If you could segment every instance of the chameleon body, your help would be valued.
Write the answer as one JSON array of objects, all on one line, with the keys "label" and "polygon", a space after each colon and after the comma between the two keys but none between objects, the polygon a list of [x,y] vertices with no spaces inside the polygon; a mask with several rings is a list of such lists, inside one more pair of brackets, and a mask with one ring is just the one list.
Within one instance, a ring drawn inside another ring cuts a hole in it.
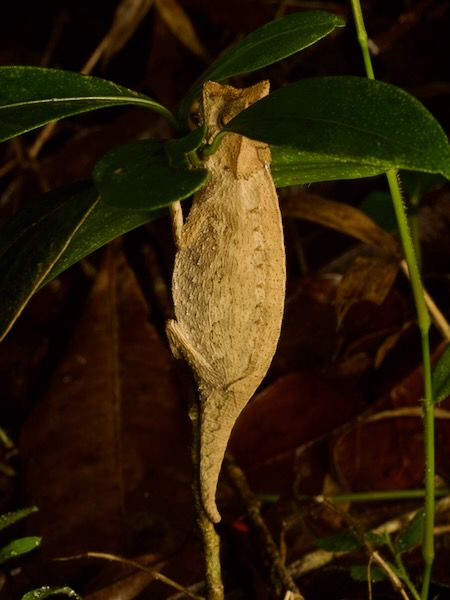
[{"label": "chameleon body", "polygon": [[[200,439],[200,455],[199,459],[201,499],[205,510],[213,522],[221,520],[215,501],[218,479],[226,447],[235,421],[265,376],[274,355],[279,337],[285,299],[285,257],[282,226],[277,194],[270,171],[271,154],[268,145],[229,132],[223,139],[217,151],[204,161],[209,174],[206,184],[195,196],[186,222],[174,230],[178,248],[175,260],[172,288],[176,319],[167,322],[167,332],[174,355],[187,361],[193,370],[199,391]],[[269,90],[269,82],[262,82],[244,90],[212,82],[206,82],[202,91],[201,115],[207,127],[207,142],[211,142],[226,123],[251,104],[265,96]]]}]

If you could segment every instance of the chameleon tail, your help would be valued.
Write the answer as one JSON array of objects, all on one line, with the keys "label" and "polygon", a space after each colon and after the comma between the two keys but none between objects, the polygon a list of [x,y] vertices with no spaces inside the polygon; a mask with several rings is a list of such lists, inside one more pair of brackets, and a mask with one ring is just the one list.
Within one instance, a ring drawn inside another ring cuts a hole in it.
[{"label": "chameleon tail", "polygon": [[237,414],[233,414],[234,394],[223,390],[213,391],[206,399],[201,400],[200,443],[200,493],[203,506],[211,521],[217,524],[221,519],[216,504],[216,493],[220,472],[228,441],[234,424],[242,408],[237,411]]}]

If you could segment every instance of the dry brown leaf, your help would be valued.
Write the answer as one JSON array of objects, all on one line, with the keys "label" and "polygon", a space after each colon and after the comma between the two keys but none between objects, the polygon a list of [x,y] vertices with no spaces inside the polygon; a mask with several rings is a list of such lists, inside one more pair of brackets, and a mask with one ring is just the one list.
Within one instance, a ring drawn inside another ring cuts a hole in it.
[{"label": "dry brown leaf", "polygon": [[146,552],[162,553],[176,549],[191,526],[190,474],[188,445],[189,425],[180,405],[173,360],[168,349],[153,326],[147,322],[148,308],[134,276],[120,250],[116,245],[108,248],[105,261],[98,274],[71,343],[56,372],[47,393],[24,425],[20,442],[28,500],[41,509],[33,525],[45,537],[44,551],[47,556],[79,554],[91,550],[131,554]]},{"label": "dry brown leaf", "polygon": [[[375,490],[418,488],[422,487],[424,466],[422,413],[420,402],[423,392],[423,370],[421,364],[390,390],[389,394],[379,398],[372,409],[336,436],[332,450],[333,469],[342,487],[353,492]],[[450,422],[447,411],[450,406],[450,400],[445,400],[436,411],[436,455],[437,473],[448,483],[450,476],[450,471],[448,467],[450,455]],[[434,358],[439,355],[445,345],[444,343],[435,351]]]},{"label": "dry brown leaf", "polygon": [[361,256],[356,257],[351,266],[346,272],[342,281],[337,290],[336,299],[338,326],[342,324],[343,319],[352,305],[362,301],[368,301],[380,304],[384,301],[393,284],[399,268],[401,253],[400,247],[394,238],[358,209],[342,203],[333,201],[314,194],[305,193],[290,197],[282,202],[282,211],[284,216],[301,218],[311,221],[347,234],[376,249],[380,255],[368,258]]},{"label": "dry brown leaf", "polygon": [[[282,377],[255,396],[240,416],[233,431],[229,448],[238,463],[244,468],[256,491],[275,492],[281,489],[288,489],[292,484],[293,470],[300,448],[318,440],[336,427],[340,426],[358,414],[362,407],[361,400],[358,395],[327,382],[315,375],[305,372],[297,372]],[[302,452],[302,458],[298,457],[302,469],[310,469],[312,473],[310,477],[314,482],[319,470],[308,461],[307,454]]]},{"label": "dry brown leaf", "polygon": [[283,215],[308,220],[336,230],[351,236],[377,249],[395,257],[401,258],[400,246],[392,236],[381,228],[371,219],[358,209],[340,202],[332,201],[316,194],[305,193],[285,198],[281,204]]},{"label": "dry brown leaf", "polygon": [[208,54],[202,43],[198,37],[194,27],[189,17],[177,0],[156,0],[156,7],[162,19],[177,39],[194,54],[202,59],[206,62],[209,62]]},{"label": "dry brown leaf", "polygon": [[338,326],[341,326],[344,318],[351,306],[362,301],[369,301],[379,305],[383,303],[392,287],[399,269],[399,262],[383,256],[378,257],[373,255],[371,258],[360,256],[355,259],[350,267],[345,274],[340,284],[337,289],[336,300]]},{"label": "dry brown leaf", "polygon": [[397,343],[405,331],[412,326],[412,322],[405,322],[397,331],[392,334],[387,336],[383,342],[377,350],[374,362],[374,367],[375,369],[379,368],[388,354],[394,347]]},{"label": "dry brown leaf", "polygon": [[142,571],[137,571],[123,577],[117,581],[107,584],[97,591],[84,596],[84,600],[134,600],[155,578],[149,573]]},{"label": "dry brown leaf", "polygon": [[[132,600],[154,580],[156,580],[194,600],[203,600],[203,598],[160,572],[165,566],[167,562],[158,560],[154,555],[148,555],[140,556],[133,560],[124,558],[110,553],[102,553],[91,552],[74,558],[94,558],[109,561],[109,565],[92,584],[93,589],[100,588],[95,592],[86,596],[84,600]],[[109,581],[106,585],[99,586],[100,579]]]},{"label": "dry brown leaf", "polygon": [[100,45],[102,49],[102,60],[104,65],[108,64],[111,59],[122,49],[135,32],[154,3],[154,0],[121,0],[116,9],[111,27]]}]

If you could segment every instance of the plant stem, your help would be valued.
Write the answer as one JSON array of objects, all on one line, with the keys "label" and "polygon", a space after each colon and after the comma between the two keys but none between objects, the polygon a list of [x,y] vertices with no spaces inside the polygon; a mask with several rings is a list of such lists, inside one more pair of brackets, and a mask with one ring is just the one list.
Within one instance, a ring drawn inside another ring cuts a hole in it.
[{"label": "plant stem", "polygon": [[221,574],[220,553],[220,538],[215,529],[214,525],[209,519],[202,506],[197,511],[197,522],[201,533],[203,544],[203,548],[205,559],[205,575],[207,591],[207,600],[224,600],[224,591]]},{"label": "plant stem", "polygon": [[361,6],[359,0],[351,0],[352,10],[356,28],[358,41],[360,45],[366,73],[368,79],[375,79],[374,73],[371,60],[368,42],[368,38],[364,22]]},{"label": "plant stem", "polygon": [[[396,171],[391,170],[386,174],[392,198],[405,258],[408,267],[412,291],[417,313],[422,345],[422,360],[424,375],[424,391],[423,406],[425,458],[425,495],[424,508],[425,514],[424,533],[422,543],[422,551],[424,562],[424,569],[421,596],[421,600],[427,600],[431,576],[431,571],[434,558],[435,480],[434,416],[431,376],[431,362],[429,340],[430,318],[425,301],[417,260],[405,210],[402,200]],[[375,79],[369,52],[368,41],[359,0],[351,0],[358,38],[361,48],[368,78]]]},{"label": "plant stem", "polygon": [[424,384],[423,415],[424,421],[425,465],[425,496],[424,507],[425,513],[424,534],[422,544],[422,552],[424,560],[424,570],[421,596],[422,600],[426,600],[428,596],[432,565],[434,558],[435,483],[434,415],[431,378],[431,361],[429,339],[430,318],[425,302],[418,265],[415,257],[413,241],[410,232],[395,171],[388,171],[387,176],[399,228],[400,236],[409,272],[410,281],[418,317],[418,324],[421,335]]},{"label": "plant stem", "polygon": [[245,505],[251,526],[257,539],[258,552],[260,552],[266,564],[270,565],[270,571],[273,588],[277,593],[277,598],[282,589],[285,593],[284,598],[288,597],[294,600],[305,600],[294,581],[287,568],[284,560],[276,544],[268,527],[261,514],[261,502],[253,492],[249,486],[244,473],[234,461],[233,457],[230,453],[226,453],[225,458],[225,463],[228,476],[239,494]]},{"label": "plant stem", "polygon": [[[319,501],[323,498],[332,503],[364,502],[373,501],[377,502],[382,501],[410,500],[417,499],[423,499],[425,496],[425,489],[407,490],[394,490],[363,492],[357,492],[324,497],[320,496],[316,496],[315,499]],[[436,497],[449,495],[450,491],[449,488],[440,488],[435,491]],[[306,498],[304,499],[310,498],[310,496],[300,497],[300,499]]]},{"label": "plant stem", "polygon": [[408,589],[413,596],[415,600],[422,600],[419,594],[411,580],[402,560],[401,553],[397,552],[393,544],[390,536],[387,533],[385,536],[386,543],[392,554],[395,560],[397,567],[399,575],[406,585]]},{"label": "plant stem", "polygon": [[[400,237],[406,262],[408,266],[410,281],[417,312],[418,320],[418,324],[422,337],[424,360],[427,358],[430,363],[430,357],[428,335],[431,322],[425,301],[419,270],[415,254],[413,241],[410,232],[408,222],[399,187],[396,171],[390,170],[386,174],[392,198],[398,225]],[[424,380],[425,389],[425,400],[426,400],[428,386],[431,397],[431,372],[430,374],[430,381]]]},{"label": "plant stem", "polygon": [[220,552],[220,538],[216,531],[214,524],[211,522],[203,506],[200,495],[200,480],[199,461],[200,449],[199,410],[198,393],[196,393],[190,409],[189,414],[192,426],[192,441],[193,487],[194,506],[197,518],[198,527],[202,538],[202,542],[205,560],[205,575],[207,591],[207,600],[224,600],[224,589],[221,575]]}]

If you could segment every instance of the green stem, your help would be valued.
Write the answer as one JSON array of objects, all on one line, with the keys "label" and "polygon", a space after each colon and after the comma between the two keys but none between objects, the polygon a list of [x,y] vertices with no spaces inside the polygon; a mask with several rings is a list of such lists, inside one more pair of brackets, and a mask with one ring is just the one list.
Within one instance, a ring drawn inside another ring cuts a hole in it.
[{"label": "green stem", "polygon": [[205,159],[215,153],[224,137],[229,132],[225,131],[220,131],[213,140],[211,144],[204,146],[201,153],[201,159]]},{"label": "green stem", "polygon": [[431,361],[429,339],[430,317],[425,302],[418,265],[415,257],[413,241],[409,231],[408,223],[401,196],[396,174],[394,171],[388,171],[387,176],[396,215],[405,258],[408,266],[410,281],[418,317],[418,324],[421,335],[424,388],[423,408],[425,457],[425,494],[424,507],[425,513],[424,534],[422,544],[422,551],[424,562],[424,570],[422,590],[421,594],[422,600],[427,600],[434,554],[435,487],[435,455],[434,432],[434,408],[432,394],[431,371]]},{"label": "green stem", "polygon": [[[394,490],[363,492],[357,492],[330,496],[326,496],[326,500],[334,504],[341,503],[356,502],[387,501],[406,500],[421,499],[425,498],[425,489],[420,489],[414,490],[410,489],[408,490]],[[450,489],[448,488],[440,488],[435,490],[435,496],[437,497],[449,495]],[[299,496],[300,499],[307,498],[311,498],[306,496]]]},{"label": "green stem", "polygon": [[434,429],[435,425],[434,412],[434,405],[432,399],[431,368],[431,361],[428,335],[422,332],[422,345],[424,354],[423,365],[424,370],[425,396],[423,405],[424,415],[425,449],[425,487],[426,493],[424,507],[425,514],[424,529],[424,535],[422,543],[422,552],[425,564],[421,594],[422,600],[427,600],[431,576],[432,567],[434,559],[434,533],[435,511],[435,501],[434,497],[435,489],[435,450]]},{"label": "green stem", "polygon": [[353,15],[357,32],[357,36],[361,49],[366,72],[367,78],[371,79],[375,79],[374,73],[371,60],[367,33],[365,27],[361,6],[359,0],[351,0]]},{"label": "green stem", "polygon": [[[428,334],[431,322],[426,304],[419,270],[415,254],[413,241],[410,232],[407,218],[401,195],[396,171],[390,170],[386,174],[392,198],[405,259],[408,266],[410,281],[417,312],[419,329],[422,335],[422,342],[426,342],[427,350],[423,346],[424,361],[427,356],[429,361],[429,351]],[[424,382],[426,388],[430,385],[429,391],[431,392],[431,374],[430,376],[430,382]],[[427,400],[427,395],[425,392],[425,400]],[[429,400],[432,400],[431,395]]]},{"label": "green stem", "polygon": [[395,560],[399,574],[401,578],[404,582],[415,600],[421,600],[421,598],[413,583],[410,578],[408,573],[405,567],[400,553],[397,552],[393,544],[390,535],[385,536],[386,543],[392,554]]},{"label": "green stem", "polygon": [[[402,199],[396,171],[392,170],[386,173],[395,211],[405,258],[408,267],[411,286],[417,313],[422,345],[422,359],[424,374],[424,396],[423,400],[424,422],[425,468],[425,499],[424,503],[425,517],[424,533],[422,543],[422,551],[424,562],[424,570],[421,596],[421,600],[427,600],[431,576],[431,571],[434,558],[435,481],[434,417],[431,377],[431,362],[429,341],[430,318],[426,305],[417,260],[405,210]],[[368,78],[374,79],[374,74],[371,62],[367,35],[364,24],[360,0],[351,0],[358,38],[360,44]]]},{"label": "green stem", "polygon": [[429,341],[430,317],[426,305],[419,270],[414,251],[414,246],[409,228],[406,214],[402,200],[396,172],[392,170],[387,173],[387,177],[392,197],[404,253],[408,267],[410,281],[418,317],[418,324],[421,335],[422,349],[422,360],[424,380],[424,394],[423,403],[424,419],[425,475],[424,479],[425,491],[424,509],[425,513],[424,533],[422,543],[422,553],[424,561],[424,569],[421,596],[422,600],[427,600],[431,576],[431,571],[434,558],[434,531],[435,509],[435,459],[434,436],[434,410],[432,394],[431,373],[431,361]]}]

